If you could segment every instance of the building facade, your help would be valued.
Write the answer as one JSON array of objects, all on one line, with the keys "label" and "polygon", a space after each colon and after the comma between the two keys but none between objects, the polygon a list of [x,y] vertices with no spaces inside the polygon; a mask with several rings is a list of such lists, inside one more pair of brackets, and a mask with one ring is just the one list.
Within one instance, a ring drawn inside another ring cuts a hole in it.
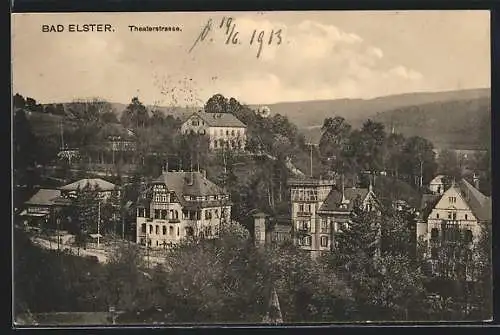
[{"label": "building facade", "polygon": [[109,182],[99,178],[92,179],[82,179],[61,187],[60,186],[61,196],[69,198],[76,196],[76,192],[85,188],[86,187],[98,188],[101,200],[105,200],[111,197],[113,192],[117,192],[118,196],[120,196],[120,191],[115,184]]},{"label": "building facade", "polygon": [[70,204],[69,200],[62,197],[60,190],[52,189],[39,189],[29,200],[24,203],[24,209],[20,214],[21,217],[25,226],[29,226],[41,228],[56,228],[60,221],[60,216],[59,214],[62,209]]},{"label": "building facade", "polygon": [[229,194],[206,178],[203,172],[163,171],[162,175],[151,183],[138,200],[136,223],[137,227],[136,243],[154,248],[165,248],[178,243],[185,238],[213,238],[217,237],[221,225],[230,222],[231,212],[231,205]]},{"label": "building facade", "polygon": [[[491,224],[492,217],[491,198],[483,194],[465,179],[463,179],[458,182],[453,184],[440,195],[427,203],[427,206],[422,213],[417,224],[417,238],[426,242],[426,258],[430,260],[433,267],[438,260],[439,254],[443,247],[451,245],[456,245],[459,241],[461,246],[468,250],[460,250],[468,253],[467,258],[473,258],[472,248],[474,244],[478,242],[482,235],[483,224]],[[440,271],[436,269],[432,271]]]},{"label": "building facade", "polygon": [[193,133],[207,136],[209,139],[209,150],[218,150],[225,149],[243,151],[245,148],[247,137],[247,128],[235,115],[228,113],[208,113],[200,111],[191,115],[181,126],[181,133],[186,134]]},{"label": "building facade", "polygon": [[315,255],[319,252],[332,250],[334,247],[334,241],[335,233],[340,230],[349,223],[350,217],[353,210],[359,206],[366,210],[373,211],[378,209],[379,204],[371,186],[369,189],[356,187],[346,188],[342,185],[339,187],[335,185],[335,181],[331,180],[296,179],[290,181],[289,185],[291,193],[291,211],[292,229],[295,243],[305,250],[311,251]]}]

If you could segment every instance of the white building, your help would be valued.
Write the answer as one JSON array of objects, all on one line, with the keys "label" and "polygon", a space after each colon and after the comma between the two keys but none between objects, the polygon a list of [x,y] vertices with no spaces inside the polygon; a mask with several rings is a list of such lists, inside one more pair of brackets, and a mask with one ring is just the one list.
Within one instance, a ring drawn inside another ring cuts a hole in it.
[{"label": "white building", "polygon": [[93,179],[82,179],[67,185],[63,186],[59,188],[63,197],[71,197],[75,196],[78,189],[82,190],[86,187],[98,188],[101,199],[104,200],[108,199],[112,194],[113,191],[120,193],[119,189],[117,188],[115,184],[109,182],[99,178]]},{"label": "white building", "polygon": [[432,193],[437,194],[443,194],[444,192],[445,187],[444,180],[446,177],[443,175],[438,175],[430,181],[429,185],[429,189]]},{"label": "white building", "polygon": [[231,207],[229,195],[222,189],[206,178],[202,172],[168,172],[164,171],[161,176],[151,183],[146,191],[142,194],[137,207],[137,214],[136,223],[137,229],[136,242],[142,245],[148,245],[153,248],[164,248],[175,244],[188,237],[209,238],[217,237],[221,224],[230,223]]},{"label": "white building", "polygon": [[200,111],[191,115],[181,126],[181,131],[183,134],[194,133],[202,135],[207,135],[209,138],[209,146],[210,150],[216,150],[226,148],[233,150],[244,150],[247,138],[246,135],[247,127],[235,116],[230,113],[208,113]]},{"label": "white building", "polygon": [[433,273],[439,273],[439,255],[442,248],[460,241],[464,242],[462,245],[465,249],[467,259],[473,260],[474,255],[472,251],[472,246],[480,240],[483,229],[482,224],[491,224],[492,217],[491,198],[483,194],[468,182],[464,178],[460,182],[454,183],[441,195],[435,195],[433,199],[428,200],[419,220],[417,224],[417,238],[422,239],[426,242],[427,247],[426,256],[433,268]]}]

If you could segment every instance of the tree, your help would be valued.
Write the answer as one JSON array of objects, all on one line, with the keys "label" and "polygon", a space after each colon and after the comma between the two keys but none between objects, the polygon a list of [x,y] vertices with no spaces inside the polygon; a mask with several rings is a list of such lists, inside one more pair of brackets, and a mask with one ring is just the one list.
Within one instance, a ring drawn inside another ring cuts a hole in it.
[{"label": "tree", "polygon": [[86,247],[87,238],[89,234],[97,233],[98,224],[97,223],[99,215],[98,213],[99,209],[99,190],[98,186],[87,184],[85,187],[77,189],[75,197],[71,205],[74,210],[75,215],[72,219],[77,223],[78,227],[76,238],[79,245]]},{"label": "tree", "polygon": [[[216,94],[209,98],[204,106],[205,112],[210,113],[228,113],[229,111],[229,102],[227,98],[226,98],[221,94]],[[233,100],[233,108],[235,104]]]},{"label": "tree", "polygon": [[385,147],[385,151],[384,164],[388,169],[392,170],[396,178],[398,178],[401,164],[403,159],[402,154],[403,156],[403,150],[405,142],[405,137],[398,133],[391,133],[387,138]]},{"label": "tree", "polygon": [[131,102],[123,112],[120,120],[123,125],[128,128],[135,128],[133,129],[143,128],[147,126],[149,118],[148,112],[146,108],[139,99],[138,97],[133,97]]},{"label": "tree", "polygon": [[275,287],[278,294],[281,308],[285,322],[315,322],[351,319],[352,296],[350,291],[343,281],[323,263],[312,260],[308,252],[300,249],[294,245],[285,243],[275,248],[270,248],[262,252],[266,260],[269,273],[268,287]]},{"label": "tree", "polygon": [[462,170],[460,165],[458,159],[457,155],[449,150],[442,150],[439,155],[437,162],[438,167],[437,172],[444,175],[456,180],[460,180],[462,176]]},{"label": "tree", "polygon": [[379,171],[385,169],[383,165],[383,146],[386,139],[386,135],[383,123],[375,122],[369,119],[363,125],[361,129],[360,134],[363,144],[361,152],[363,157],[362,159],[364,168],[370,171]]},{"label": "tree", "polygon": [[337,171],[342,170],[344,159],[344,151],[345,151],[351,129],[351,125],[347,123],[343,117],[326,118],[321,129],[323,133],[320,140],[319,149],[322,157],[329,159],[330,163],[330,167]]},{"label": "tree", "polygon": [[[410,259],[405,254],[399,254],[396,249],[391,253],[380,252],[380,226],[386,222],[381,222],[380,218],[373,213],[357,211],[353,215],[351,221],[336,234],[336,246],[334,252],[326,257],[330,267],[339,273],[352,290],[355,301],[356,318],[363,320],[400,320],[409,318],[411,306],[421,299],[423,290],[421,276],[416,266],[412,266]],[[398,238],[399,231],[393,232],[382,229],[386,234],[382,235],[384,243],[391,245],[399,245],[398,241],[388,242],[389,238]]]},{"label": "tree", "polygon": [[13,97],[13,104],[14,108],[21,108],[21,109],[25,108],[26,102],[23,96],[18,93],[16,93]]},{"label": "tree", "polygon": [[[403,152],[401,168],[406,175],[414,176],[416,180],[422,177],[422,183],[427,184],[435,175],[437,167],[435,160],[434,145],[429,141],[421,137],[415,136],[407,139],[403,149]],[[422,176],[420,174],[420,168],[421,166]],[[417,185],[421,182],[414,182]]]}]

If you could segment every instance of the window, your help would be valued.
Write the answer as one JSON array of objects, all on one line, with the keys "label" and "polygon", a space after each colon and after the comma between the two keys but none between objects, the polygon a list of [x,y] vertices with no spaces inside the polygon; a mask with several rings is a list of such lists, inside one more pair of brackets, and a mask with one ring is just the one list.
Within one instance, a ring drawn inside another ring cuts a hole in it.
[{"label": "window", "polygon": [[458,213],[454,212],[452,214],[452,219],[455,220],[457,219],[457,214]]},{"label": "window", "polygon": [[154,212],[154,218],[156,219],[160,219],[161,215],[161,210],[157,209],[155,209]]},{"label": "window", "polygon": [[235,132],[233,129],[231,132],[231,136],[235,136]]},{"label": "window", "polygon": [[214,148],[217,148],[217,140],[214,140],[213,145],[214,143]]},{"label": "window", "polygon": [[328,236],[321,236],[320,241],[321,248],[322,247],[327,247],[328,245]]},{"label": "window", "polygon": [[465,261],[467,262],[471,262],[472,260],[472,251],[467,249],[466,251],[465,249]]},{"label": "window", "polygon": [[448,212],[448,219],[451,219],[452,217],[452,212]]},{"label": "window", "polygon": [[299,228],[300,230],[309,231],[310,229],[310,222],[308,221],[303,221],[299,222]]},{"label": "window", "polygon": [[303,245],[306,246],[311,246],[312,242],[312,240],[311,236],[307,236],[303,237]]},{"label": "window", "polygon": [[229,130],[226,130],[226,136],[229,136]]},{"label": "window", "polygon": [[169,235],[172,236],[174,235],[174,230],[173,226],[170,226],[169,229]]},{"label": "window", "polygon": [[468,220],[468,216],[469,215],[465,214],[465,220]]},{"label": "window", "polygon": [[149,228],[149,234],[152,234],[153,232],[153,225],[150,225]]},{"label": "window", "polygon": [[304,212],[304,204],[299,204],[299,212]]},{"label": "window", "polygon": [[[223,131],[224,130],[220,129],[219,133],[222,137],[223,133]],[[222,141],[221,142],[222,144]]]},{"label": "window", "polygon": [[166,235],[166,230],[167,232],[166,226],[164,226],[162,227],[163,233],[163,235]]},{"label": "window", "polygon": [[219,216],[218,209],[215,209],[215,217],[218,218],[219,218]]},{"label": "window", "polygon": [[180,234],[180,230],[178,226],[177,228],[177,236],[181,235]]},{"label": "window", "polygon": [[159,244],[158,240],[157,242],[156,240],[156,246],[160,245]]},{"label": "window", "polygon": [[207,220],[211,219],[210,210],[205,210],[205,220]]},{"label": "window", "polygon": [[439,236],[439,230],[436,228],[432,228],[431,231],[431,240],[437,240]]},{"label": "window", "polygon": [[437,213],[436,216],[437,219],[439,219],[439,213]]},{"label": "window", "polygon": [[452,203],[456,203],[456,197],[449,197],[449,202]]},{"label": "window", "polygon": [[199,121],[197,119],[193,119],[191,124],[193,125],[191,126],[199,126]]},{"label": "window", "polygon": [[321,233],[328,233],[328,224],[327,219],[323,218],[321,222]]},{"label": "window", "polygon": [[159,227],[157,224],[155,227],[155,234],[159,234]]},{"label": "window", "polygon": [[465,242],[467,243],[471,243],[473,240],[473,235],[471,230],[466,230],[465,233]]},{"label": "window", "polygon": [[146,224],[142,224],[141,227],[141,232],[145,234],[146,232]]},{"label": "window", "polygon": [[459,240],[460,240],[460,231],[458,225],[453,223],[443,223],[441,226],[442,235],[442,239],[445,241],[450,242],[455,242]]},{"label": "window", "polygon": [[142,238],[141,237],[140,242],[141,245],[145,245],[146,243],[145,244],[145,240],[146,239]]},{"label": "window", "polygon": [[438,257],[438,248],[432,248],[431,251],[431,259],[436,260]]}]

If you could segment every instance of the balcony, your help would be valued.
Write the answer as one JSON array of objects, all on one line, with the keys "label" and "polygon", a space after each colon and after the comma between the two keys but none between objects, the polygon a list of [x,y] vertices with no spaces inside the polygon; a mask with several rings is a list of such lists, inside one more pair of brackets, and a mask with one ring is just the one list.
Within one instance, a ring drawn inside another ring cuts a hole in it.
[{"label": "balcony", "polygon": [[312,215],[312,213],[310,212],[299,211],[298,213],[297,211],[297,217],[311,217]]}]

